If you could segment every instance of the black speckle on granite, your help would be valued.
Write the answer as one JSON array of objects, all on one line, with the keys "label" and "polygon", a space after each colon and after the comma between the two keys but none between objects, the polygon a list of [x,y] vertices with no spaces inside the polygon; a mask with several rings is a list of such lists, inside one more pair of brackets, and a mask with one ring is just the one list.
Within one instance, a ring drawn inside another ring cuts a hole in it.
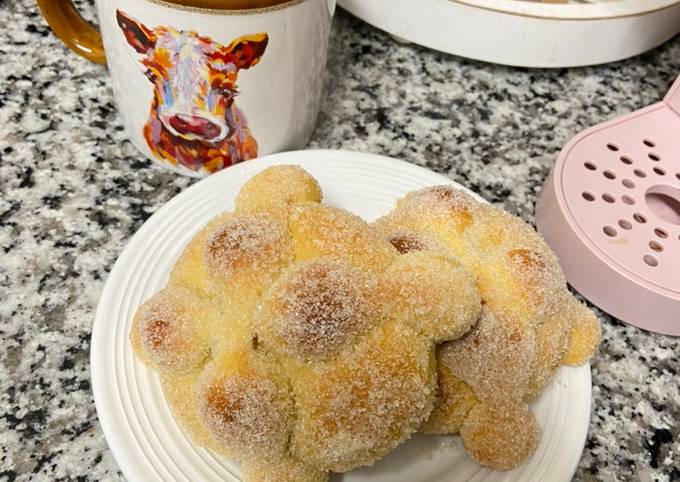
[{"label": "black speckle on granite", "polygon": [[[123,480],[97,421],[89,378],[90,329],[99,295],[111,267],[127,241],[152,213],[194,182],[154,166],[130,145],[114,105],[106,70],[68,53],[42,20],[33,0],[0,0],[0,301],[0,480]],[[334,25],[322,113],[310,147],[358,150],[401,158],[448,176],[532,223],[535,198],[561,147],[580,130],[658,101],[680,71],[680,37],[635,59],[591,68],[551,70],[516,69],[480,63],[394,42],[390,37],[340,11]],[[647,333],[619,322],[596,310],[604,323],[603,345],[593,362],[593,407],[588,439],[575,481],[680,481],[680,368],[678,339]],[[90,1],[76,2],[89,20],[95,15]]]},{"label": "black speckle on granite", "polygon": [[667,429],[654,429],[654,433],[649,444],[649,449],[651,460],[650,465],[655,469],[659,467],[659,463],[660,451],[665,448],[665,445],[671,443],[673,440],[673,435],[671,431]]}]

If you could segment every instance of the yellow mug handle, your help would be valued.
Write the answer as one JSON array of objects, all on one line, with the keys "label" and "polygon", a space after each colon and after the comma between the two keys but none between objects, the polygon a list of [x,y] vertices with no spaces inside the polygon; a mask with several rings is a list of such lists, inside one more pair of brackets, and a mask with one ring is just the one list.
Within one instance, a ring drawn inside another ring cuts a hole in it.
[{"label": "yellow mug handle", "polygon": [[38,5],[44,17],[55,34],[72,50],[78,54],[96,63],[105,63],[105,54],[100,32],[93,26],[83,19],[70,0],[37,0]]}]

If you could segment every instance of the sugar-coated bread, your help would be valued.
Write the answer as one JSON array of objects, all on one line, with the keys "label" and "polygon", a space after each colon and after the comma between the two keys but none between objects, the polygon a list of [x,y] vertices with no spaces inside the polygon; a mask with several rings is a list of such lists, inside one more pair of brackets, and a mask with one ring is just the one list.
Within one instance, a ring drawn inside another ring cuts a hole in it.
[{"label": "sugar-coated bread", "polygon": [[518,460],[525,460],[530,457],[538,445],[540,434],[539,428],[526,403],[514,401],[504,401],[502,402],[483,402],[475,405],[468,414],[460,430],[464,446],[470,455],[481,464],[499,470],[507,470],[516,466]]},{"label": "sugar-coated bread", "polygon": [[256,175],[243,187],[236,200],[236,209],[213,219],[188,243],[173,269],[166,287],[138,309],[130,336],[137,357],[159,373],[166,397],[180,425],[195,442],[227,457],[240,459],[246,481],[325,482],[330,471],[345,471],[375,462],[417,431],[434,409],[437,380],[436,344],[462,337],[477,321],[483,304],[473,276],[432,239],[422,239],[432,251],[401,254],[383,234],[347,211],[322,205],[319,185],[309,174],[296,166],[278,166]]},{"label": "sugar-coated bread", "polygon": [[535,230],[521,220],[450,186],[439,186],[413,191],[397,202],[396,209],[373,224],[400,253],[442,253],[453,257],[474,276],[484,305],[479,322],[465,336],[442,344],[438,351],[439,388],[434,411],[421,430],[430,433],[460,433],[468,453],[480,463],[495,469],[509,469],[525,461],[537,446],[538,428],[527,406],[548,384],[555,370],[562,364],[576,365],[586,362],[596,350],[600,337],[600,325],[595,315],[570,294],[556,257]]}]

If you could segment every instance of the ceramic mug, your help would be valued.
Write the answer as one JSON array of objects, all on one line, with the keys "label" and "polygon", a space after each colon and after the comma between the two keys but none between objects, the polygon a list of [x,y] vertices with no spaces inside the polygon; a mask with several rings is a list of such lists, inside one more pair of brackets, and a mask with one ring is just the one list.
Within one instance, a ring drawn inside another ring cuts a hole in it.
[{"label": "ceramic mug", "polygon": [[42,12],[55,33],[73,50],[91,60],[108,63],[116,102],[130,137],[135,146],[151,159],[181,174],[203,176],[239,162],[270,153],[303,148],[313,133],[320,105],[328,42],[336,0],[290,0],[270,7],[238,10],[189,7],[161,0],[96,0],[101,34],[81,18],[69,0],[38,0]]}]

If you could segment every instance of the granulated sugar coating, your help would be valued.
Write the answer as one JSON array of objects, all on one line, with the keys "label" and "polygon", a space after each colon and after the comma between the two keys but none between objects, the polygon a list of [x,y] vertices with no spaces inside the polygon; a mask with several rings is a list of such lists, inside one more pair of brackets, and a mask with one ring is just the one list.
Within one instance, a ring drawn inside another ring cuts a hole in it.
[{"label": "granulated sugar coating", "polygon": [[194,322],[194,317],[209,308],[209,301],[205,307],[199,293],[183,287],[167,287],[141,306],[134,319],[131,334],[132,344],[136,351],[144,354],[146,362],[158,369],[182,370],[194,368],[209,355],[209,341]]},{"label": "granulated sugar coating", "polygon": [[324,206],[317,203],[301,203],[292,207],[289,219],[289,229],[295,245],[295,256],[298,261],[326,256],[341,259],[357,266],[377,271],[383,271],[389,264],[393,262],[397,253],[394,247],[376,231],[369,229],[366,223],[361,218],[342,209]]},{"label": "granulated sugar coating", "polygon": [[327,473],[318,471],[310,465],[291,458],[261,457],[256,460],[246,460],[241,465],[244,481],[268,482],[325,482],[329,479]]},{"label": "granulated sugar coating", "polygon": [[366,272],[334,258],[319,258],[292,266],[270,289],[262,302],[263,308],[256,317],[255,330],[262,344],[269,344],[287,355],[300,360],[323,360],[334,356],[360,335],[381,321],[380,307],[378,303],[378,278],[371,273]]},{"label": "granulated sugar coating", "polygon": [[283,165],[273,169],[268,169],[250,179],[241,189],[236,199],[236,212],[240,213],[272,211],[279,214],[284,213],[280,208],[306,202],[320,203],[322,198],[321,189],[317,181],[299,166],[291,165]]},{"label": "granulated sugar coating", "polygon": [[526,392],[536,356],[537,345],[534,331],[526,327],[522,321],[504,317],[491,311],[485,306],[478,322],[473,330],[460,339],[444,344],[440,349],[440,360],[451,372],[456,377],[466,382],[472,389],[476,397],[483,401],[514,399],[521,399]]},{"label": "granulated sugar coating", "polygon": [[[572,330],[572,321],[575,316],[573,309],[587,309],[572,297],[565,297],[563,309],[559,311],[544,322],[535,326],[536,345],[536,353],[532,376],[529,381],[528,391],[525,396],[525,400],[531,400],[537,397],[549,383],[555,370],[563,363],[567,364],[565,357],[567,352],[572,331],[579,333],[583,330]],[[592,339],[590,345],[594,344]]]},{"label": "granulated sugar coating", "polygon": [[414,232],[407,229],[398,229],[393,232],[388,240],[400,254],[406,254],[411,252],[426,251],[430,253],[439,253],[449,255],[451,254],[449,249],[435,237],[421,232]]},{"label": "granulated sugar coating", "polygon": [[517,465],[517,460],[525,460],[533,453],[538,445],[540,435],[539,428],[527,405],[522,402],[508,401],[495,403],[480,403],[472,408],[460,430],[464,446],[470,455],[481,464],[489,466],[493,465],[497,470],[505,470],[510,469]]},{"label": "granulated sugar coating", "polygon": [[579,303],[573,309],[573,318],[582,320],[578,330],[572,330],[567,352],[562,362],[567,365],[576,366],[582,363],[582,360],[589,358],[592,354],[592,346],[598,344],[601,337],[601,326],[597,318],[586,316],[588,308]]},{"label": "granulated sugar coating", "polygon": [[278,386],[267,374],[245,371],[249,368],[234,373],[229,371],[221,362],[210,367],[197,387],[199,403],[199,417],[216,440],[225,446],[229,451],[247,459],[255,458],[264,451],[274,454],[281,454],[285,446],[293,419],[292,414],[292,403],[285,388]]},{"label": "granulated sugar coating", "polygon": [[402,256],[387,269],[383,284],[383,290],[386,294],[387,299],[393,300],[393,306],[408,322],[415,330],[438,343],[447,340],[457,339],[469,330],[477,318],[481,304],[481,299],[475,286],[474,279],[455,259],[442,255],[434,255],[423,252],[413,252]]},{"label": "granulated sugar coating", "polygon": [[[246,481],[319,482],[327,480],[329,471],[345,471],[375,462],[409,437],[428,419],[434,406],[437,380],[436,344],[463,336],[476,322],[483,304],[473,276],[448,254],[447,244],[425,236],[403,257],[381,233],[345,210],[322,206],[319,185],[305,171],[292,165],[268,169],[247,182],[236,200],[236,211],[218,216],[196,234],[177,261],[166,287],[138,310],[130,336],[133,348],[141,360],[159,373],[163,390],[180,426],[194,442],[225,456],[240,459]],[[477,400],[467,395],[469,405]]]},{"label": "granulated sugar coating", "polygon": [[468,453],[479,462],[495,469],[508,469],[525,461],[536,447],[537,429],[533,417],[524,405],[538,396],[560,364],[582,364],[591,357],[599,344],[599,323],[596,317],[568,292],[565,279],[554,254],[534,230],[518,218],[473,198],[449,185],[416,190],[398,201],[396,209],[373,225],[401,251],[442,252],[441,246],[431,250],[432,238],[473,274],[484,303],[483,313],[476,327],[462,338],[442,344],[438,350],[440,387],[435,409],[422,430],[431,433],[454,433],[460,429]]},{"label": "granulated sugar coating", "polygon": [[249,217],[237,217],[226,222],[213,231],[207,241],[205,248],[206,263],[211,275],[217,278],[229,278],[243,270],[247,271],[255,267],[262,269],[272,260],[276,262],[284,250],[282,246],[286,245],[286,234],[284,226],[264,216],[260,217],[247,216]]},{"label": "granulated sugar coating", "polygon": [[311,365],[302,368],[293,381],[293,388],[299,407],[297,425],[292,441],[293,451],[303,459],[336,471],[347,471],[358,464],[369,465],[393,449],[419,427],[428,416],[433,406],[436,378],[434,353],[430,342],[397,322],[385,324],[369,334],[335,362]]},{"label": "granulated sugar coating", "polygon": [[437,352],[438,384],[434,410],[429,418],[421,427],[422,433],[439,434],[446,434],[455,433],[459,431],[469,412],[479,401],[468,384],[456,377],[446,363],[441,362],[441,350]]}]

